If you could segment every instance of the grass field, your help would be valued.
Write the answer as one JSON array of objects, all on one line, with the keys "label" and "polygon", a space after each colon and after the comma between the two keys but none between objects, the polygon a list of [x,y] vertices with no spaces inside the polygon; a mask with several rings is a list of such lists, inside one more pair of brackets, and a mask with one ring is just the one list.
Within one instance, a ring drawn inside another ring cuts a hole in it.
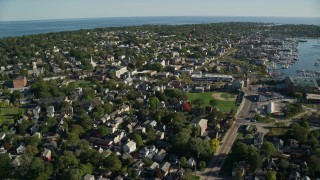
[{"label": "grass field", "polygon": [[200,180],[200,177],[198,176],[193,176],[195,175],[191,176],[190,180]]},{"label": "grass field", "polygon": [[84,87],[82,88],[89,87],[93,87],[93,85],[90,81],[82,80],[78,80],[74,82],[72,83],[74,83],[76,87]]},{"label": "grass field", "polygon": [[287,133],[288,129],[289,128],[283,127],[272,127],[268,133],[268,135],[273,136],[278,136],[285,135]]},{"label": "grass field", "polygon": [[[188,93],[188,98],[191,103],[192,103],[193,100],[198,99],[202,99],[204,103],[203,105],[206,106],[210,106],[210,101],[212,98],[212,94],[215,92],[206,92],[202,93]],[[227,101],[217,100],[218,104],[215,107],[219,109],[221,111],[226,112],[230,112],[230,111],[233,107],[235,110],[236,106],[235,101]],[[234,95],[227,93],[222,93],[223,96],[228,97],[234,97]]]},{"label": "grass field", "polygon": [[234,95],[233,94],[225,93],[221,93],[221,97],[226,99],[233,98],[234,98]]},{"label": "grass field", "polygon": [[18,114],[19,110],[19,108],[13,107],[9,108],[0,108],[0,123],[2,123],[6,125],[9,125],[14,123],[14,115]]}]

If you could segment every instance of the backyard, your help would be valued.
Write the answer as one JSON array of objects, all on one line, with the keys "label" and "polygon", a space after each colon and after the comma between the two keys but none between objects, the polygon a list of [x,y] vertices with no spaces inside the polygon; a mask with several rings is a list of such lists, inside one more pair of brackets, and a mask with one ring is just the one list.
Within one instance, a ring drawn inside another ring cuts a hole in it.
[{"label": "backyard", "polygon": [[5,108],[0,108],[0,124],[6,125],[10,125],[14,123],[14,116],[19,113],[20,109],[15,107],[3,107]]}]

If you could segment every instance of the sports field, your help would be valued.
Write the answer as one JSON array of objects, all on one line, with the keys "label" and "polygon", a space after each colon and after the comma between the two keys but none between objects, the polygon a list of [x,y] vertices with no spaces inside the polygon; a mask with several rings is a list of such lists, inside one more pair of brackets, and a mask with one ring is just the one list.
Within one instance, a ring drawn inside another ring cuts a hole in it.
[{"label": "sports field", "polygon": [[210,106],[210,100],[214,98],[215,99],[216,99],[218,103],[217,104],[215,107],[224,112],[231,112],[229,111],[233,108],[236,109],[236,107],[237,107],[235,102],[236,100],[236,95],[230,94],[231,93],[219,92],[205,92],[201,93],[188,93],[188,98],[191,103],[192,103],[193,100],[198,99],[202,99],[204,103],[203,105],[206,106]]}]

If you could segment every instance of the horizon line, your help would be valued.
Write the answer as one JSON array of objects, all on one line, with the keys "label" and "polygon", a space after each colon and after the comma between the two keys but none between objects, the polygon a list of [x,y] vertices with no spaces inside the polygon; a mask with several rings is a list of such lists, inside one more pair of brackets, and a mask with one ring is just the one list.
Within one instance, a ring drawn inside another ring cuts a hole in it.
[{"label": "horizon line", "polygon": [[247,17],[266,18],[320,18],[320,17],[304,16],[232,16],[216,15],[212,16],[198,15],[176,15],[174,16],[118,16],[100,17],[90,17],[64,18],[58,18],[40,19],[34,19],[16,20],[0,20],[0,22],[16,22],[35,21],[53,21],[72,20],[78,20],[95,19],[114,18],[159,18],[168,17],[166,18],[175,17]]}]

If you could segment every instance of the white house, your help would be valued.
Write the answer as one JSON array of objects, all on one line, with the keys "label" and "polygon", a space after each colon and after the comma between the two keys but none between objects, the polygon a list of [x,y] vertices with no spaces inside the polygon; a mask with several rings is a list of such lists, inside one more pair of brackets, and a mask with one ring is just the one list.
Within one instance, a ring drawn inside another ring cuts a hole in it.
[{"label": "white house", "polygon": [[125,145],[123,147],[123,152],[126,153],[130,153],[136,150],[136,143],[134,141],[130,141]]},{"label": "white house", "polygon": [[46,114],[47,112],[47,117],[54,117],[54,111],[55,113],[54,106],[49,106],[47,109]]}]

